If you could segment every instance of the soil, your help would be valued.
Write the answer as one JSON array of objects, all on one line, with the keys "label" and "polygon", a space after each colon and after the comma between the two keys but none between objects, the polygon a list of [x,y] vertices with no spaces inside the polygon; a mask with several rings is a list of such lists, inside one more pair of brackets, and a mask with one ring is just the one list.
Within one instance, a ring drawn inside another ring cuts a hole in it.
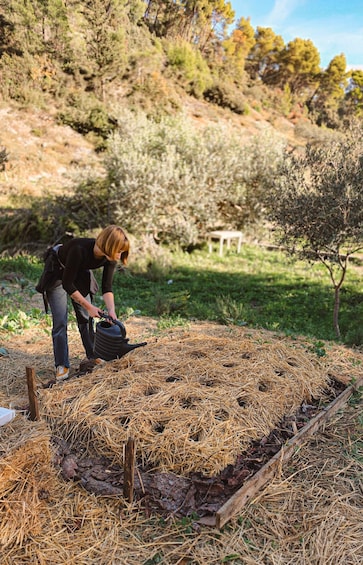
[{"label": "soil", "polygon": [[[280,450],[282,446],[298,432],[315,416],[324,408],[318,399],[313,399],[311,404],[302,403],[293,416],[285,417],[269,435],[251,443],[250,448],[239,456],[234,465],[229,465],[215,477],[206,477],[199,473],[194,473],[187,477],[183,477],[170,473],[158,473],[143,467],[136,462],[137,470],[134,479],[134,488],[133,497],[141,502],[146,515],[158,514],[166,518],[171,515],[175,517],[194,516],[201,518],[214,515],[231,496],[249,479],[258,471]],[[71,449],[64,440],[53,438],[56,453],[55,464],[60,467],[65,480],[73,480],[88,491],[100,496],[118,496],[124,494],[124,468],[113,465],[105,457],[85,457]],[[325,398],[331,403],[347,386],[331,378]]]},{"label": "soil", "polygon": [[6,207],[12,201],[12,197],[22,198],[22,206],[32,197],[43,195],[47,193],[60,194],[71,189],[75,179],[85,170],[92,167],[93,172],[102,170],[101,160],[94,147],[86,138],[69,127],[58,124],[55,116],[49,112],[34,109],[30,110],[18,108],[13,106],[0,107],[0,121],[2,125],[0,135],[0,146],[6,149],[8,159],[3,170],[0,170],[0,207]]}]

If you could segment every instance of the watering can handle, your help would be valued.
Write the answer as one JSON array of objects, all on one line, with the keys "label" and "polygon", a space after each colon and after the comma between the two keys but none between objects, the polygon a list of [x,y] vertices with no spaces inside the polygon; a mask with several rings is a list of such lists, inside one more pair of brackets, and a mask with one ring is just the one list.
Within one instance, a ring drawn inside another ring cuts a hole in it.
[{"label": "watering can handle", "polygon": [[108,314],[107,313],[100,310],[99,309],[99,313],[100,317],[101,317],[108,320],[113,324],[117,325],[119,328],[121,333],[121,337],[126,338],[126,330],[124,324],[120,321],[114,318],[113,318]]},{"label": "watering can handle", "polygon": [[100,318],[103,318],[108,320],[114,323],[117,320],[113,318],[108,314],[107,313],[100,310],[98,312]]}]

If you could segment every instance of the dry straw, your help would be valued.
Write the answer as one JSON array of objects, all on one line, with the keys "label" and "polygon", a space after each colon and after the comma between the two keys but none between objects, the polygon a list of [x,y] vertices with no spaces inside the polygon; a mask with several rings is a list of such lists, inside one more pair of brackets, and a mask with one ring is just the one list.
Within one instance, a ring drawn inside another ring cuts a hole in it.
[{"label": "dry straw", "polygon": [[39,533],[42,523],[42,517],[41,508],[44,504],[44,494],[50,489],[55,476],[55,471],[51,465],[52,455],[50,444],[50,431],[44,422],[32,423],[19,414],[10,424],[0,427],[0,499],[2,503],[0,507],[0,522],[2,526],[0,530],[0,546],[6,547],[12,543],[21,544],[25,535],[34,535]]},{"label": "dry straw", "polygon": [[[303,400],[320,393],[330,375],[343,376],[346,381],[361,376],[362,354],[336,346],[327,349],[327,356],[319,359],[308,344],[275,336],[268,332],[235,330],[206,324],[190,332],[178,332],[151,341],[147,348],[133,352],[122,360],[113,362],[95,373],[42,392],[40,404],[52,428],[44,422],[31,422],[20,416],[0,429],[0,552],[2,565],[136,565],[160,562],[170,565],[219,565],[224,562],[308,565],[356,565],[363,562],[363,505],[361,485],[362,465],[358,420],[363,414],[349,407],[296,454],[279,476],[221,532],[190,525],[181,520],[162,521],[159,517],[146,517],[137,503],[128,507],[122,497],[115,499],[91,495],[72,481],[65,482],[52,464],[51,434],[66,434],[78,449],[98,450],[118,459],[122,453],[123,437],[138,432],[139,450],[147,462],[152,458],[151,448],[158,452],[161,437],[173,422],[173,412],[180,428],[173,428],[176,438],[169,438],[170,445],[182,452],[176,440],[183,437],[184,445],[189,447],[191,430],[201,429],[216,442],[217,433],[223,434],[221,449],[235,431],[229,420],[242,422],[237,435],[240,446],[255,434],[265,433],[281,412],[287,413]],[[30,360],[23,340],[24,354],[1,360],[1,396],[7,407],[14,398],[6,392],[11,389],[19,397],[24,393],[25,366]],[[167,455],[167,441],[156,456],[165,466],[181,464],[175,453]],[[187,464],[191,455],[185,451],[183,455]]]},{"label": "dry straw", "polygon": [[293,347],[279,338],[275,339],[244,330],[218,327],[218,331],[185,330],[155,339],[144,348],[106,365],[92,374],[43,392],[41,400],[42,411],[54,433],[67,439],[73,447],[106,456],[113,462],[123,463],[123,447],[129,436],[136,438],[139,461],[157,471],[167,471],[185,475],[194,471],[213,477],[229,464],[233,464],[237,456],[245,450],[252,440],[268,435],[284,415],[294,412],[301,403],[321,396],[328,380],[327,371],[315,354],[308,355],[305,347],[297,344]]}]

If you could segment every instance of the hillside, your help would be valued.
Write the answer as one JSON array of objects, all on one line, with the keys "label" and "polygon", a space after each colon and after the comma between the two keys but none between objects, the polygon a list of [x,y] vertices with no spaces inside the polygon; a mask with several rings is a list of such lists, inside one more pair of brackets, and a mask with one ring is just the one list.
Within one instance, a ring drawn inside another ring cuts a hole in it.
[{"label": "hillside", "polygon": [[58,125],[53,115],[44,111],[18,108],[14,106],[3,106],[0,110],[0,118],[2,125],[0,144],[6,148],[8,155],[8,161],[5,166],[5,170],[0,173],[0,200],[1,206],[5,206],[9,201],[10,196],[23,196],[27,197],[42,194],[48,191],[56,192],[65,190],[70,186],[72,177],[81,169],[100,166],[100,160],[90,142],[67,126]]},{"label": "hillside", "polygon": [[[49,191],[53,193],[64,192],[70,188],[80,172],[90,168],[94,170],[102,171],[102,156],[96,152],[93,144],[84,136],[76,132],[69,126],[61,125],[57,122],[55,110],[41,110],[34,108],[28,108],[3,103],[0,112],[2,127],[0,134],[0,145],[6,148],[8,159],[4,170],[0,172],[0,206],[8,206],[10,196],[21,196],[28,197],[43,194]],[[292,146],[299,146],[305,143],[304,139],[296,135],[296,120],[289,120],[275,112],[261,112],[251,109],[247,115],[238,115],[201,100],[185,95],[183,102],[183,112],[194,120],[197,126],[223,122],[236,131],[241,137],[242,141],[256,135],[264,129],[273,128],[287,138]]]},{"label": "hillside", "polygon": [[[320,53],[312,42],[297,38],[287,44],[270,28],[254,28],[244,17],[234,23],[235,14],[228,1],[189,3],[161,0],[146,3],[141,0],[84,3],[77,0],[66,2],[34,0],[25,4],[12,0],[0,7],[1,36],[0,55],[0,118],[3,127],[0,132],[0,149],[5,148],[9,156],[5,171],[1,171],[2,162],[0,157],[0,205],[5,205],[12,194],[29,196],[47,191],[63,191],[72,185],[72,178],[88,166],[99,167],[102,161],[94,150],[98,140],[102,144],[116,123],[114,111],[118,105],[158,116],[182,111],[200,124],[223,122],[238,130],[242,138],[261,132],[261,128],[273,128],[287,137],[292,147],[304,145],[308,141],[322,141],[344,130],[353,117],[360,118],[362,74],[348,71],[344,54],[336,56],[326,69],[320,68]],[[60,127],[61,122],[88,136],[87,140],[67,127]]]}]

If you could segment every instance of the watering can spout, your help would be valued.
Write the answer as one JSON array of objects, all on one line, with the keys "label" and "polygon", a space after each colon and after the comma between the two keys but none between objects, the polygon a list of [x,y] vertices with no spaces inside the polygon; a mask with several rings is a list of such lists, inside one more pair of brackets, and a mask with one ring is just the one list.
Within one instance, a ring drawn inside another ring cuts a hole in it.
[{"label": "watering can spout", "polygon": [[147,342],[144,342],[133,344],[128,343],[128,339],[127,339],[119,345],[118,356],[120,357],[137,348],[147,345]]}]

